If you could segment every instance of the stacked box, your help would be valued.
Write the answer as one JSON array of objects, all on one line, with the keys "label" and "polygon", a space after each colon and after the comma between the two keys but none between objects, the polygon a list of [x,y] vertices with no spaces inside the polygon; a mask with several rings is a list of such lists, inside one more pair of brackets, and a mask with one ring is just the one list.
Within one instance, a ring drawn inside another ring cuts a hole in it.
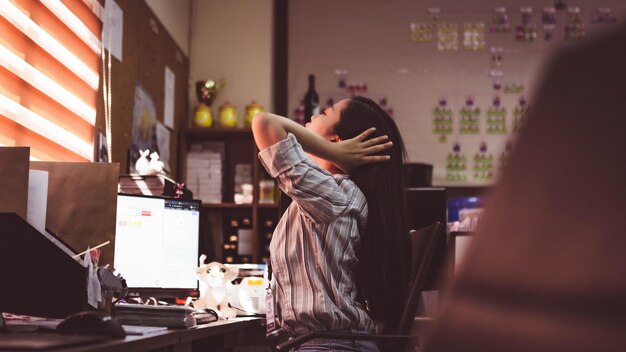
[{"label": "stacked box", "polygon": [[243,184],[252,184],[252,164],[235,164],[234,187],[234,193],[239,193],[239,194],[243,193],[241,186]]},{"label": "stacked box", "polygon": [[203,203],[222,203],[224,143],[196,143],[191,146],[191,150],[187,155],[187,188],[192,191],[195,199],[201,199]]}]

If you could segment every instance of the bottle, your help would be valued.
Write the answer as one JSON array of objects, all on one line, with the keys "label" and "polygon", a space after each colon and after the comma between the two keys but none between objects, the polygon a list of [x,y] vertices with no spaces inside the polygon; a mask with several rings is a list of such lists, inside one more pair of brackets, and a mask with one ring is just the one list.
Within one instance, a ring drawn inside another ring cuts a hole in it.
[{"label": "bottle", "polygon": [[319,97],[315,89],[315,75],[310,74],[308,78],[309,82],[309,86],[307,91],[304,97],[305,107],[304,122],[305,124],[311,121],[311,116],[319,114]]},{"label": "bottle", "polygon": [[243,263],[251,263],[254,252],[255,244],[256,240],[254,235],[253,237],[251,216],[244,215],[241,219],[240,223],[240,227],[238,231],[239,247],[237,252],[238,258],[237,257],[238,262]]},{"label": "bottle", "polygon": [[294,111],[294,116],[293,120],[298,123],[302,125],[304,125],[304,113],[305,115],[304,99],[300,100],[299,105]]},{"label": "bottle", "polygon": [[238,230],[240,227],[240,220],[232,216],[225,227],[223,243],[223,250],[222,255],[224,263],[233,263],[236,259],[238,251],[238,242],[239,238],[238,234]]}]

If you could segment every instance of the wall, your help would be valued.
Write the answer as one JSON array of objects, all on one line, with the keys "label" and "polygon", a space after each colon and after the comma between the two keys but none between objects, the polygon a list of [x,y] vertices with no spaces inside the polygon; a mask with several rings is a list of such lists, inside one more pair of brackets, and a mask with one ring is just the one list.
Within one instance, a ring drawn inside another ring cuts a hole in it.
[{"label": "wall", "polygon": [[[219,93],[214,104],[214,115],[219,106],[227,100],[236,105],[241,117],[246,105],[255,98],[267,110],[272,110],[272,50],[273,0],[235,0],[231,1],[209,0],[145,0],[163,25],[190,60],[191,69],[189,81],[224,78],[226,82],[224,90]],[[190,82],[190,114],[197,101]]]},{"label": "wall", "polygon": [[[544,61],[555,47],[564,45],[563,31],[567,11],[557,12],[557,33],[552,42],[545,42],[541,19],[542,7],[552,5],[555,1],[537,0],[430,1],[378,0],[302,0],[289,2],[289,59],[288,98],[290,115],[295,111],[307,88],[307,74],[314,73],[317,77],[317,88],[322,106],[329,97],[337,101],[350,95],[338,86],[339,77],[335,70],[348,70],[347,83],[367,83],[368,91],[364,94],[376,100],[386,97],[404,138],[410,161],[431,163],[435,166],[433,182],[438,185],[471,186],[491,184],[493,180],[474,179],[473,158],[478,153],[482,142],[486,142],[488,153],[493,156],[494,171],[497,177],[499,158],[507,142],[514,145],[514,136],[511,132],[512,111],[522,94],[507,94],[493,89],[493,80],[490,76],[491,45],[504,48],[501,70],[505,73],[500,79],[501,83],[522,82],[526,88],[523,93],[531,106],[533,89]],[[454,115],[456,125],[460,119],[459,112],[470,94],[481,111],[481,132],[475,135],[449,135],[444,143],[433,132],[433,111],[440,97],[445,97]],[[411,40],[410,22],[432,23],[427,10],[430,5],[440,7],[439,22],[457,23],[460,27],[459,48],[455,51],[441,51],[437,49],[437,32],[435,27],[434,42],[420,43]],[[533,43],[515,42],[514,33],[495,34],[488,31],[496,6],[507,6],[510,24],[516,27],[521,21],[520,6],[531,6],[535,9],[530,19],[538,26],[538,39]],[[564,2],[580,7],[588,35],[606,24],[591,24],[590,18],[600,6],[612,7],[617,16],[623,20],[626,16],[626,4],[620,0],[580,0]],[[484,127],[485,111],[491,106],[494,95],[499,95],[503,105],[507,110],[507,135],[487,134]],[[465,22],[483,22],[487,27],[485,35],[485,50],[463,50],[463,26]],[[461,153],[465,155],[467,181],[448,181],[447,158],[452,152],[455,141],[460,143]]]},{"label": "wall", "polygon": [[[158,120],[162,122],[162,64],[171,59],[169,54],[174,54],[175,61],[169,62],[171,68],[192,58],[189,71],[176,73],[176,125],[170,139],[170,165],[173,177],[177,178],[178,134],[181,129],[188,126],[197,99],[191,82],[208,78],[223,78],[226,82],[225,88],[219,93],[213,108],[214,116],[218,107],[227,100],[237,106],[241,121],[245,107],[254,99],[264,106],[266,110],[271,110],[272,94],[272,22],[273,0],[238,0],[230,1],[208,0],[117,0],[125,15],[124,32],[124,63],[113,58],[113,91],[116,92],[113,103],[113,125],[114,133],[113,148],[114,160],[121,162],[121,173],[126,173],[128,166],[128,149],[131,143],[133,96],[135,81],[142,82],[155,100]],[[161,30],[159,35],[166,39],[167,55],[155,55],[161,48],[154,47],[157,43],[149,39],[156,35],[153,30],[144,31],[152,16],[156,16],[166,31]],[[101,100],[99,100],[99,116],[103,116]],[[153,88],[150,81],[156,82]]]},{"label": "wall", "polygon": [[148,5],[152,10],[166,29],[174,39],[185,55],[189,56],[190,51],[189,42],[190,16],[191,0],[145,0]]},{"label": "wall", "polygon": [[[236,106],[241,120],[246,105],[255,100],[264,106],[265,110],[271,111],[272,83],[272,0],[192,0],[192,18],[190,72],[190,82],[208,79],[216,80],[223,78],[226,84],[213,103],[213,115],[217,116],[217,108],[227,100]],[[189,96],[190,102],[190,115],[198,100],[190,86]]]}]

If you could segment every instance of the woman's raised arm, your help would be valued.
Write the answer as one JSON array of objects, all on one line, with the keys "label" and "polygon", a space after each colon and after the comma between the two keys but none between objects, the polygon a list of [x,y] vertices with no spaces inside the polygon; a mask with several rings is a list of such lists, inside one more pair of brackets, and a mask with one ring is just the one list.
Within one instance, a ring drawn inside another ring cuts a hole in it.
[{"label": "woman's raised arm", "polygon": [[389,156],[370,155],[391,147],[392,143],[387,141],[387,135],[370,139],[366,138],[376,130],[372,127],[356,137],[345,141],[331,142],[316,133],[289,119],[275,114],[262,112],[256,114],[253,120],[252,127],[254,138],[258,148],[262,150],[286,138],[288,133],[293,134],[306,152],[327,160],[331,162],[345,172],[349,172],[353,167],[364,164],[389,160]]}]

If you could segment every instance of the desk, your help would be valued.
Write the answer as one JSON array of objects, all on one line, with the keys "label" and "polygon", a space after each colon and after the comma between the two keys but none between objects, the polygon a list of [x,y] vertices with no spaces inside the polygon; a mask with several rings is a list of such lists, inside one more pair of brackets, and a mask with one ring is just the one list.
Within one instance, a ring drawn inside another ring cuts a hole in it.
[{"label": "desk", "polygon": [[[180,352],[203,351],[209,352],[216,351],[232,351],[235,346],[246,343],[245,339],[260,344],[258,338],[265,336],[265,328],[261,326],[262,318],[246,318],[236,318],[224,321],[219,321],[187,329],[170,329],[166,331],[152,333],[147,335],[132,335],[122,339],[112,339],[89,344],[51,350],[52,351],[75,352],[134,352],[147,351]],[[0,351],[3,351],[1,345]]]}]

